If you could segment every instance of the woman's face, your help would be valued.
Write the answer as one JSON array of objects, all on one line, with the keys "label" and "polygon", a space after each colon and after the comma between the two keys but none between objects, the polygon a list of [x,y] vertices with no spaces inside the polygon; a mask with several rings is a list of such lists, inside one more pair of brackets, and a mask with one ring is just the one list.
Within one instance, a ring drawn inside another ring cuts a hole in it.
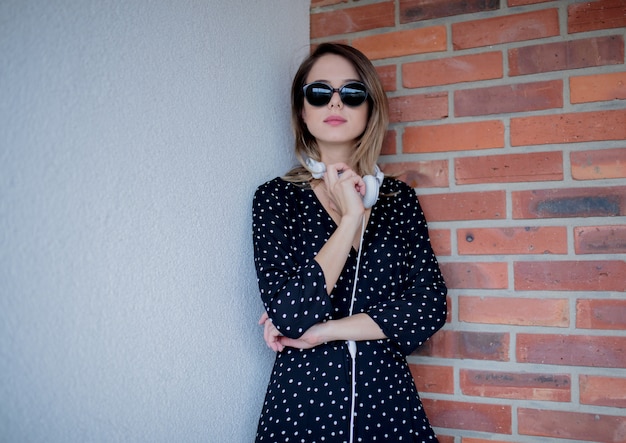
[{"label": "woman's face", "polygon": [[[351,151],[354,147],[354,142],[365,130],[368,118],[368,100],[356,107],[345,106],[336,91],[328,104],[321,106],[312,106],[305,98],[302,114],[302,118],[309,131],[316,139],[321,152],[329,149],[341,147]],[[335,88],[339,88],[347,83],[361,80],[356,70],[350,61],[341,56],[333,54],[326,54],[318,59],[311,69],[306,79],[306,84],[314,82],[324,82]]]}]

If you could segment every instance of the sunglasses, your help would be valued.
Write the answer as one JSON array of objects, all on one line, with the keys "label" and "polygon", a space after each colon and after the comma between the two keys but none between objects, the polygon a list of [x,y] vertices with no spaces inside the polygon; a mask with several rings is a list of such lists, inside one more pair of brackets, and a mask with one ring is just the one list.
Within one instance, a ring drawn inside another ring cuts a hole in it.
[{"label": "sunglasses", "polygon": [[346,105],[352,107],[357,107],[364,103],[368,97],[368,93],[365,85],[360,82],[351,82],[344,85],[339,88],[335,88],[323,82],[313,82],[303,86],[304,96],[309,104],[316,107],[326,106],[330,101],[334,93],[338,91],[341,101]]}]

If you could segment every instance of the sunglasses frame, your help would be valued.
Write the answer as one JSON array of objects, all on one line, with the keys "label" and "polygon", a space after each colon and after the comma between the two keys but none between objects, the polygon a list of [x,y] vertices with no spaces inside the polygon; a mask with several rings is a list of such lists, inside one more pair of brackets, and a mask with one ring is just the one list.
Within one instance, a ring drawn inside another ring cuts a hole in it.
[{"label": "sunglasses frame", "polygon": [[[367,101],[369,94],[366,86],[364,83],[356,81],[349,82],[338,88],[333,88],[330,84],[323,82],[317,81],[304,85],[302,89],[305,99],[311,106],[318,107],[326,106],[332,100],[332,96],[337,92],[343,104],[350,107],[356,107],[360,106]],[[329,96],[324,96],[325,102],[317,104],[311,103],[307,94],[310,87],[315,86],[324,86],[325,90],[330,92]],[[360,103],[356,104],[352,104],[346,103],[345,98],[351,96],[350,94],[345,92],[345,89],[351,87],[360,91],[361,90],[352,86],[357,85],[362,88],[365,95]]]}]

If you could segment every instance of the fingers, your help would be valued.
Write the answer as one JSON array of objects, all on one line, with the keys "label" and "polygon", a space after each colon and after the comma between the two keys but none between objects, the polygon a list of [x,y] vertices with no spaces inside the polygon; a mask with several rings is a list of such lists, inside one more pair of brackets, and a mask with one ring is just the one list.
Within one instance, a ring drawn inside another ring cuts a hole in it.
[{"label": "fingers", "polygon": [[[280,352],[285,348],[281,341],[282,335],[267,316],[265,313],[265,321],[262,323],[264,327],[264,339],[266,343],[269,348],[276,352]],[[264,316],[260,317],[263,318]]]},{"label": "fingers", "polygon": [[300,349],[310,349],[319,345],[324,342],[321,335],[322,328],[324,327],[322,323],[318,323],[307,330],[300,338],[294,339],[283,336],[280,337],[280,342],[283,347],[290,347]]},{"label": "fingers", "polygon": [[264,311],[260,318],[258,322],[259,325],[263,325],[269,318],[268,313]]},{"label": "fingers", "polygon": [[361,196],[365,195],[365,183],[361,177],[345,163],[336,163],[328,166],[325,178],[326,184],[332,204],[342,214],[354,211],[363,211],[362,202],[361,198],[356,198],[357,194]]},{"label": "fingers", "polygon": [[350,167],[345,163],[340,162],[338,163],[333,163],[335,164],[328,165],[326,174],[330,177],[335,178],[336,178],[346,172],[351,171]]},{"label": "fingers", "polygon": [[345,163],[336,163],[329,166],[327,170],[326,179],[331,183],[335,183],[339,181],[351,181],[356,177],[360,179],[360,176]]},{"label": "fingers", "polygon": [[322,342],[322,341],[319,335],[320,324],[313,326],[298,339],[293,339],[283,336],[280,332],[274,325],[270,318],[264,312],[259,322],[264,327],[263,336],[267,346],[275,352],[282,352],[286,346],[301,349],[309,349],[316,346]]}]

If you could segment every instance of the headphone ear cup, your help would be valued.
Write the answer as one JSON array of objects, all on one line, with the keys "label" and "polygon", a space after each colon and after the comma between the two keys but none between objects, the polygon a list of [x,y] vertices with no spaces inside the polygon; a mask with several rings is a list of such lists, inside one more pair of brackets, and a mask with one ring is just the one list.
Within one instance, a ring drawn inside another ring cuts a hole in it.
[{"label": "headphone ear cup", "polygon": [[379,181],[373,175],[367,175],[362,178],[365,183],[365,194],[363,197],[363,204],[366,209],[371,208],[376,202],[378,198],[379,192]]},{"label": "headphone ear cup", "polygon": [[324,163],[316,161],[309,157],[305,157],[305,164],[306,166],[312,174],[313,178],[320,179],[322,178],[326,171],[326,167]]}]

